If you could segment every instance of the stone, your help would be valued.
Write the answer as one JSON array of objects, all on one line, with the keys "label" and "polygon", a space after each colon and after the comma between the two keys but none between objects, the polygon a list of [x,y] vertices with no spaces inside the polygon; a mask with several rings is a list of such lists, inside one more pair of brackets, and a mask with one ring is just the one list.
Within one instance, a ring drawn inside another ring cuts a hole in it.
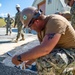
[{"label": "stone", "polygon": [[2,63],[0,63],[0,75],[37,75],[37,73],[34,73],[36,72],[25,70],[27,71],[18,69],[16,67],[12,67],[6,66]]}]

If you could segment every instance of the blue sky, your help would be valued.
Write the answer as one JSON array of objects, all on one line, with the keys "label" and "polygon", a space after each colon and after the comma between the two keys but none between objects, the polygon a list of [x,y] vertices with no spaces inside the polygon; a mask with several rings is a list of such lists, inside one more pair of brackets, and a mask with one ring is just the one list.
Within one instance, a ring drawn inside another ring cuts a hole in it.
[{"label": "blue sky", "polygon": [[32,6],[34,0],[0,0],[0,16],[6,16],[8,12],[9,13],[10,13],[11,16],[14,16],[16,12],[17,12],[15,7],[17,3],[18,4],[19,4],[21,8],[21,10],[29,6]]}]

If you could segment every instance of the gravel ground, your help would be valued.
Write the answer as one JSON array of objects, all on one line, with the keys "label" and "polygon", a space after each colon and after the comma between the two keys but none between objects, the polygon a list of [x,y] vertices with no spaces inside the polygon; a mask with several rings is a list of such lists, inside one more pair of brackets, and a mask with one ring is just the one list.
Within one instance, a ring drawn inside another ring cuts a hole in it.
[{"label": "gravel ground", "polygon": [[24,70],[26,71],[18,69],[13,67],[5,66],[4,64],[0,63],[0,75],[37,75],[37,73],[30,71],[28,71]]},{"label": "gravel ground", "polygon": [[[5,28],[0,28],[0,75],[37,75],[35,72],[27,70],[28,69],[22,70],[18,69],[14,67],[14,64],[12,64],[11,59],[13,58],[6,53],[9,53],[13,56],[17,54],[18,54],[28,51],[29,49],[34,47],[35,46],[39,45],[39,43],[36,37],[36,35],[29,34],[25,34],[25,39],[26,37],[25,41],[20,42],[22,41],[20,41],[17,43],[12,42],[12,41],[16,36],[16,32],[13,31],[12,35],[10,36],[11,35],[6,36],[5,33]],[[15,30],[14,28],[13,30]]]}]

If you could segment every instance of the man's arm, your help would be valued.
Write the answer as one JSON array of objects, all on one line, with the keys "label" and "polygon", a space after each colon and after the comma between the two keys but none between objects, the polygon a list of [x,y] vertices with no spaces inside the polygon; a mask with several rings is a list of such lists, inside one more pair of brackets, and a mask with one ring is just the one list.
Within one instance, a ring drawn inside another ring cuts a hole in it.
[{"label": "man's arm", "polygon": [[[56,45],[58,42],[61,36],[61,34],[52,34],[54,35],[50,34],[48,36],[47,34],[44,38],[42,43],[40,43],[42,44],[35,47],[24,53],[20,54],[21,58],[22,61],[26,61],[36,59],[40,57],[44,56],[50,53]],[[17,55],[12,58],[12,62],[17,65],[21,63],[17,60]]]},{"label": "man's arm", "polygon": [[17,23],[17,18],[15,14],[15,16],[14,27],[14,29]]},{"label": "man's arm", "polygon": [[7,19],[5,17],[4,21],[7,23]]},{"label": "man's arm", "polygon": [[11,24],[15,21],[13,20],[15,19],[11,18]]}]

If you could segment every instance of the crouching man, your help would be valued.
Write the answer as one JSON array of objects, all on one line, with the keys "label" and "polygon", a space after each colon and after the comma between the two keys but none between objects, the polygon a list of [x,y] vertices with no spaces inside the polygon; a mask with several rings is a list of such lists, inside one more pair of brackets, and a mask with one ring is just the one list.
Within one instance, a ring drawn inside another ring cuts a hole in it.
[{"label": "crouching man", "polygon": [[38,8],[33,7],[29,7],[24,9],[23,9],[21,13],[21,20],[24,26],[26,27],[26,26],[37,32],[38,38],[40,42],[40,45],[37,46],[19,55],[15,55],[12,59],[13,64],[18,65],[24,61],[29,61],[26,64],[30,62],[31,61],[36,61],[37,71],[38,71],[38,75],[74,75],[73,72],[73,71],[75,68],[75,48],[74,50],[75,46],[75,32],[73,28],[66,18],[63,17],[63,16],[55,14],[47,16],[42,13],[42,11],[37,9]]}]

